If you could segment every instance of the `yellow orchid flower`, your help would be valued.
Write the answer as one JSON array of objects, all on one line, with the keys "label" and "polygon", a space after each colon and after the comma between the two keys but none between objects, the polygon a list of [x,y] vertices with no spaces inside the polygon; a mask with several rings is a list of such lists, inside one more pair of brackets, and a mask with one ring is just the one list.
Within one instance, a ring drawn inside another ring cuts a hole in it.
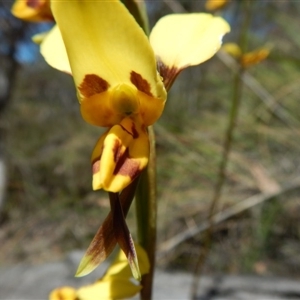
[{"label": "yellow orchid flower", "polygon": [[259,48],[249,52],[243,53],[242,52],[242,51],[238,45],[234,43],[227,43],[222,46],[222,50],[226,52],[238,60],[242,66],[242,67],[247,68],[254,65],[259,63],[264,60],[268,57],[270,53],[270,49],[266,47]]},{"label": "yellow orchid flower", "polygon": [[[66,49],[72,73],[77,90],[83,118],[92,125],[110,127],[105,139],[101,138],[96,146],[98,153],[93,152],[93,188],[98,189],[102,188],[111,192],[119,192],[141,173],[147,164],[149,151],[147,132],[147,126],[152,125],[159,117],[163,110],[166,97],[166,91],[156,68],[155,56],[146,36],[126,9],[119,1],[105,1],[89,2],[81,1],[59,2],[54,1],[52,5],[52,10],[61,33]],[[116,21],[114,16],[118,15],[118,24],[112,26]],[[84,46],[84,51],[78,48],[79,43]]]},{"label": "yellow orchid flower", "polygon": [[54,20],[50,7],[50,0],[16,0],[13,6],[12,7],[12,14],[16,17],[23,20],[28,21],[36,22],[45,21],[54,21]]},{"label": "yellow orchid flower", "polygon": [[205,8],[210,11],[221,9],[225,7],[230,1],[231,0],[207,0],[205,4]]},{"label": "yellow orchid flower", "polygon": [[[180,71],[188,66],[198,64],[210,58],[220,48],[222,36],[230,30],[228,24],[221,18],[206,14],[187,14],[166,16],[159,21],[151,32],[150,41],[119,0],[90,2],[81,1],[63,2],[53,2],[52,9],[59,28],[55,28],[46,38],[40,50],[49,64],[63,71],[72,73],[77,90],[83,118],[91,124],[110,128],[105,135],[99,139],[92,156],[93,172],[93,188],[98,189],[102,188],[111,192],[119,192],[137,177],[147,165],[149,152],[148,147],[147,127],[155,122],[160,116],[163,110],[167,91]],[[62,39],[67,51],[62,51]],[[115,15],[119,16],[116,26],[111,26],[116,22]]]},{"label": "yellow orchid flower", "polygon": [[[123,299],[132,297],[140,291],[142,287],[140,283],[133,281],[130,269],[128,265],[126,257],[122,251],[119,251],[117,256],[106,272],[103,277],[98,280],[93,284],[76,289],[72,287],[67,287],[67,286],[58,288],[52,291],[49,296],[49,300],[97,300],[99,299],[104,300]],[[150,267],[147,255],[144,249],[137,244],[135,246],[140,264],[140,270],[142,275],[148,273]]]},{"label": "yellow orchid flower", "polygon": [[[49,7],[49,0],[17,0],[12,10],[17,17],[31,21],[52,20],[52,12],[57,24],[50,32],[35,36],[35,41],[41,44],[41,52],[50,65],[73,76],[83,118],[91,124],[108,128],[98,141],[92,155],[93,189],[104,189],[109,192],[111,211],[96,234],[78,268],[76,276],[84,276],[96,268],[112,251],[118,242],[128,260],[134,277],[139,280],[141,276],[134,244],[124,218],[129,210],[137,183],[137,178],[148,163],[149,145],[147,127],[155,123],[162,113],[169,90],[178,74],[187,67],[197,65],[211,58],[220,48],[223,35],[229,31],[230,27],[222,18],[203,13],[170,15],[162,18],[154,27],[149,39],[119,0],[99,0],[94,2],[89,0],[51,1],[51,11]],[[73,294],[73,290],[67,288],[58,291],[54,296],[69,299]]]},{"label": "yellow orchid flower", "polygon": [[167,93],[178,74],[186,67],[199,64],[212,57],[221,45],[223,35],[231,28],[222,18],[206,14],[177,14],[163,17],[154,27],[149,39],[120,1],[116,0],[109,1],[101,0],[94,2],[81,0],[65,1],[53,1],[51,6],[57,25],[45,38],[41,45],[41,52],[50,65],[62,71],[72,74],[76,87],[82,115],[85,120],[93,125],[107,127],[107,131],[99,138],[92,155],[93,189],[106,189],[110,195],[111,212],[96,234],[78,268],[76,276],[84,276],[96,268],[112,251],[117,242],[126,255],[135,278],[140,279],[139,267],[132,239],[124,218],[127,213],[133,198],[138,176],[148,163],[149,145],[147,127],[155,123],[162,113],[166,99]]}]

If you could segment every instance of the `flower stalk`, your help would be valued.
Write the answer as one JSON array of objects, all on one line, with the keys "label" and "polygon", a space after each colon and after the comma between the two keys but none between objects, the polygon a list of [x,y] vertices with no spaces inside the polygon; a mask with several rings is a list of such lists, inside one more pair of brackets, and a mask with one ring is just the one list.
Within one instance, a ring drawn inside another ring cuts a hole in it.
[{"label": "flower stalk", "polygon": [[155,138],[154,128],[151,125],[148,129],[150,144],[150,152],[148,166],[141,176],[139,185],[138,186],[136,194],[136,206],[137,226],[138,242],[145,250],[147,252],[150,265],[150,271],[142,276],[142,285],[143,287],[140,294],[142,300],[147,300],[152,299],[152,289],[154,276],[155,264],[156,243],[157,221],[157,208],[156,185],[156,161]]}]

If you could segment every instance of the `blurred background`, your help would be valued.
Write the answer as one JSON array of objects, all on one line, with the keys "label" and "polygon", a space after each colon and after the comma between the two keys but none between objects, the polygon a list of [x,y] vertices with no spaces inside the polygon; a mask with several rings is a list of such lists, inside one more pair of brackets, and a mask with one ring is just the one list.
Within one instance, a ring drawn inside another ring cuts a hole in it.
[{"label": "blurred background", "polygon": [[[247,51],[264,48],[271,52],[267,58],[246,68],[240,78],[239,105],[223,189],[214,209],[219,219],[213,230],[213,245],[205,264],[205,273],[253,274],[300,277],[300,155],[300,113],[299,104],[300,82],[300,44],[299,25],[300,1],[250,1],[251,5],[243,5],[242,1],[232,0],[224,8],[212,12],[223,17],[231,24],[232,32],[225,37],[224,42],[237,43],[244,39]],[[32,264],[59,260],[72,250],[86,248],[109,211],[109,201],[105,192],[91,190],[90,154],[103,129],[88,125],[82,120],[71,77],[48,67],[39,53],[38,46],[32,43],[31,36],[49,29],[53,24],[25,23],[14,18],[9,11],[13,1],[0,1],[0,240],[0,267],[24,262]],[[158,265],[163,268],[192,271],[203,243],[203,232],[220,172],[220,166],[233,98],[237,88],[236,67],[239,61],[223,51],[204,64],[182,71],[170,92],[164,114],[155,126],[157,137],[158,201]],[[206,11],[205,1],[147,1],[151,27],[162,15],[184,11],[193,12]],[[135,236],[135,213],[133,205],[127,222]]]}]

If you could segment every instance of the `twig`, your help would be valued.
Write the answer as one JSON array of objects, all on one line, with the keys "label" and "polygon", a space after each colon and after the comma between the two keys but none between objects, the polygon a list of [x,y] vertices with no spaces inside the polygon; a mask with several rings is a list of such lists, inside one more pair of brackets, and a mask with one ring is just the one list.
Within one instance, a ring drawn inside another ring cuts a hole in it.
[{"label": "twig", "polygon": [[[234,75],[233,87],[233,91],[230,110],[228,118],[228,125],[226,130],[225,137],[221,159],[217,176],[217,180],[215,185],[211,202],[208,213],[208,221],[210,225],[205,232],[203,247],[201,247],[200,252],[195,267],[191,289],[191,298],[196,299],[199,285],[199,281],[205,262],[207,258],[213,242],[213,217],[217,206],[220,201],[226,178],[226,172],[235,132],[242,95],[243,87],[243,77],[245,69],[240,63]],[[246,52],[248,41],[248,32],[251,22],[254,4],[250,1],[242,1],[242,6],[245,13],[241,26],[241,30],[239,36],[239,43],[242,53]]]},{"label": "twig", "polygon": [[[242,79],[245,85],[266,105],[269,110],[288,126],[294,131],[298,134],[300,134],[298,130],[293,126],[300,127],[300,122],[290,114],[276,101],[275,97],[266,90],[249,72],[245,71],[243,75]],[[238,70],[238,63],[228,54],[223,51],[218,51],[217,56],[226,66],[234,71]]]},{"label": "twig", "polygon": [[[202,167],[205,161],[204,157],[199,154],[199,152],[194,151],[188,144],[188,146],[181,141],[178,137],[166,129],[161,125],[157,122],[155,125],[156,132],[163,137],[164,143],[168,143],[169,144],[181,153],[181,154],[186,156],[188,152],[188,158],[193,162],[192,169],[193,171],[194,169],[194,164],[196,164]],[[189,168],[188,164],[186,167]]]},{"label": "twig", "polygon": [[178,13],[186,13],[186,11],[182,5],[178,1],[172,0],[163,0],[163,1],[173,12]]},{"label": "twig", "polygon": [[[278,191],[270,193],[263,193],[252,196],[243,200],[238,203],[231,206],[222,211],[217,213],[212,217],[213,221],[213,225],[215,225],[225,221],[234,216],[255,206],[264,202],[272,199],[275,197],[280,196],[286,193],[296,189],[300,189],[300,177],[296,177],[291,183],[285,185]],[[180,244],[186,240],[193,237],[198,234],[208,229],[210,225],[210,221],[206,221],[201,224],[196,226],[191,227],[185,231],[178,234],[174,236],[170,239],[160,244],[158,248],[158,259],[161,259],[168,253]]]}]

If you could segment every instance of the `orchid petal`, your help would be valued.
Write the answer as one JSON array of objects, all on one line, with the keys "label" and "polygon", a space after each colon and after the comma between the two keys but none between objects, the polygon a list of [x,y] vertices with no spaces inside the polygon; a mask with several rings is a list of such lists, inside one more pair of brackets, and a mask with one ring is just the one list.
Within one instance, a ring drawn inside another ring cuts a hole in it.
[{"label": "orchid petal", "polygon": [[150,35],[150,42],[154,50],[157,57],[159,67],[163,69],[162,75],[165,81],[170,79],[165,77],[171,76],[174,77],[183,69],[189,66],[197,65],[209,59],[217,52],[221,45],[223,35],[231,30],[228,23],[220,17],[215,17],[209,14],[203,13],[195,13],[191,14],[178,14],[168,15],[160,19],[154,27]]},{"label": "orchid petal", "polygon": [[49,295],[49,300],[76,300],[76,289],[75,289],[72,287],[66,286],[64,286],[53,290]]},{"label": "orchid petal", "polygon": [[97,143],[92,155],[93,175],[93,189],[95,190],[103,188],[108,191],[115,192],[119,192],[133,181],[142,171],[146,166],[148,162],[149,152],[149,143],[146,128],[137,121],[128,117],[123,119],[121,123],[112,127],[109,131],[102,136]]},{"label": "orchid petal", "polygon": [[[66,300],[73,300],[77,299],[84,300],[98,300],[100,296],[103,299],[119,299],[130,298],[139,292],[142,287],[140,283],[132,281],[132,274],[125,255],[123,251],[120,250],[118,254],[107,270],[103,277],[92,284],[80,288],[76,291],[73,287],[62,287],[52,291],[49,297],[50,300],[57,300],[61,299]],[[140,270],[142,275],[148,273],[150,268],[149,260],[146,252],[139,244],[135,244],[136,251],[139,261]]]},{"label": "orchid petal", "polygon": [[[116,0],[110,1],[65,1],[52,1],[52,9],[63,38],[66,47],[80,102],[84,103],[81,110],[84,117],[87,121],[101,119],[101,109],[94,110],[89,107],[103,108],[109,110],[109,101],[117,102],[117,97],[114,101],[109,97],[114,96],[115,91],[120,85],[125,86],[133,91],[138,91],[162,103],[159,107],[163,107],[166,97],[166,93],[160,77],[156,69],[156,63],[153,51],[145,34],[121,2]],[[121,113],[112,106],[111,113],[117,115]],[[118,116],[112,116],[111,118],[115,124],[119,122]],[[110,122],[104,124],[99,126],[111,126]],[[137,104],[144,99],[138,97]],[[133,102],[137,100],[133,97]]]},{"label": "orchid petal", "polygon": [[41,43],[40,50],[46,61],[52,67],[64,72],[71,74],[71,68],[69,62],[68,57],[64,43],[60,32],[58,26],[54,26],[48,33],[44,38],[42,42]]},{"label": "orchid petal", "polygon": [[133,240],[130,232],[126,223],[119,197],[119,193],[111,193],[110,191],[109,195],[112,214],[112,218],[115,238],[116,238],[119,245],[123,252],[125,253],[134,278],[137,280],[141,280],[141,274],[139,268],[138,260]]},{"label": "orchid petal", "polygon": [[77,299],[84,300],[97,300],[102,299],[100,300],[126,299],[131,297],[137,294],[141,290],[142,286],[133,283],[129,280],[124,278],[115,278],[112,280],[99,281],[93,284],[79,288],[77,292]]},{"label": "orchid petal", "polygon": [[110,127],[121,122],[121,120],[127,116],[138,113],[140,108],[140,102],[137,96],[137,90],[136,88],[123,83],[116,86],[109,91],[105,91],[99,94],[93,94],[95,87],[99,90],[107,84],[93,75],[87,75],[89,83],[83,84],[78,88],[90,99],[84,100],[81,104],[81,112],[84,119],[89,123],[99,126],[108,126]]},{"label": "orchid petal", "polygon": [[[50,300],[56,300],[60,299],[69,300],[73,300],[77,299],[84,300],[98,300],[100,296],[103,299],[119,299],[130,298],[139,292],[142,288],[139,282],[132,282],[132,274],[125,255],[123,251],[120,250],[118,254],[107,270],[104,276],[94,283],[80,288],[76,291],[74,288],[68,287],[62,287],[51,292],[50,296]],[[136,251],[138,256],[141,273],[143,275],[149,272],[150,266],[147,254],[143,248],[139,245],[135,244]]]},{"label": "orchid petal", "polygon": [[[119,251],[119,252],[115,259],[111,265],[106,272],[102,280],[108,280],[113,277],[117,277],[130,278],[132,275],[130,268],[128,264],[126,256],[123,251]],[[138,258],[139,263],[140,271],[142,275],[146,274],[149,272],[150,268],[149,260],[146,252],[139,244],[135,244],[135,247]]]},{"label": "orchid petal", "polygon": [[93,90],[97,87],[99,92],[101,86],[105,86],[105,82],[103,82],[97,77],[93,77],[93,75],[88,76],[90,84],[82,86],[80,88],[84,88],[87,95],[92,94],[89,97],[81,102],[81,113],[84,120],[91,124],[98,126],[110,127],[121,122],[124,117],[134,114],[139,113],[141,117],[141,122],[146,126],[152,125],[160,116],[164,108],[165,102],[157,98],[154,98],[138,90],[134,87],[124,84],[120,84],[116,86],[108,91],[104,91],[100,93],[93,94]]},{"label": "orchid petal", "polygon": [[[113,224],[112,213],[110,212],[97,232],[90,244],[85,254],[80,263],[77,271],[75,276],[78,277],[84,276],[90,273],[102,262],[109,256],[115,247],[117,243],[114,232]],[[136,179],[120,193],[120,201],[125,218],[127,214],[134,197],[138,179]],[[144,259],[142,256],[141,267],[141,271],[143,275],[144,268],[143,263]]]},{"label": "orchid petal", "polygon": [[16,0],[12,8],[12,14],[16,17],[25,21],[37,22],[44,21],[54,21],[51,11],[50,6],[50,0]]}]

